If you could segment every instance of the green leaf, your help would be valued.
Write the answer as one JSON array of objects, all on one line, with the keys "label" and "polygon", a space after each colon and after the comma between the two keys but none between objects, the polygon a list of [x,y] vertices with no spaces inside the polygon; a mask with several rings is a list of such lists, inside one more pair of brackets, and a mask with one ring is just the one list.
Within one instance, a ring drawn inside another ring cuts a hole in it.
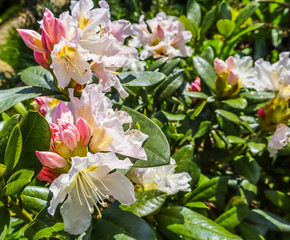
[{"label": "green leaf", "polygon": [[[181,239],[177,237],[179,236],[183,239],[192,239],[196,240],[205,239],[228,240],[240,240],[241,238],[229,232],[225,229],[219,225],[207,218],[187,208],[178,206],[163,208],[155,217],[158,223],[158,229],[168,237],[167,239]],[[170,232],[175,234],[170,234]]]},{"label": "green leaf", "polygon": [[220,115],[226,119],[237,124],[240,124],[241,121],[240,120],[236,115],[232,113],[221,109],[217,109],[216,112],[216,113]]},{"label": "green leaf", "polygon": [[158,72],[153,72],[148,71],[144,72],[123,72],[119,74],[118,75],[118,76],[120,79],[123,86],[128,87],[146,87],[154,85],[160,82],[165,79],[166,76],[162,73]]},{"label": "green leaf", "polygon": [[238,28],[254,13],[259,5],[258,3],[254,1],[248,4],[242,9],[237,17],[236,16],[235,22],[236,28]]},{"label": "green leaf", "polygon": [[144,115],[139,113],[136,111],[125,106],[122,106],[116,103],[113,108],[117,108],[120,110],[126,111],[133,119],[133,126],[138,122],[141,128],[142,133],[146,133],[149,137],[143,146],[147,155],[147,161],[141,160],[136,161],[133,167],[150,167],[164,165],[169,163],[170,157],[170,148],[167,140],[164,134],[158,126],[151,120]]},{"label": "green leaf", "polygon": [[243,96],[242,97],[247,99],[248,101],[260,103],[258,102],[266,102],[273,98],[275,95],[275,93],[273,92],[260,92],[253,91],[249,92],[245,92],[239,95]]},{"label": "green leaf", "polygon": [[215,177],[205,182],[200,185],[189,194],[185,197],[187,202],[204,201],[208,200],[213,197],[216,196],[217,198],[222,197],[227,190],[227,186],[228,178],[229,177],[223,176],[219,177]]},{"label": "green leaf", "polygon": [[157,90],[155,94],[154,101],[157,102],[161,102],[172,96],[173,93],[183,84],[184,80],[183,76],[184,72],[184,70],[177,70],[177,71],[169,75],[162,83]]},{"label": "green leaf", "polygon": [[260,153],[262,153],[266,147],[267,146],[263,143],[248,142],[247,144],[250,150],[253,155]]},{"label": "green leaf", "polygon": [[214,7],[214,8],[207,12],[207,13],[202,23],[201,28],[200,35],[203,36],[205,35],[210,28],[214,23],[216,21],[217,15],[217,7]]},{"label": "green leaf", "polygon": [[168,62],[162,67],[161,72],[166,75],[168,75],[174,71],[177,67],[180,61],[180,58],[176,58],[174,59],[173,59]]},{"label": "green leaf", "polygon": [[36,156],[35,151],[48,151],[50,146],[50,141],[51,133],[49,125],[45,118],[39,113],[33,111],[29,111],[25,117],[20,121],[20,128],[22,135],[23,142],[21,155],[18,163],[15,169],[21,169],[25,168],[34,170],[36,176],[43,166]]},{"label": "green leaf", "polygon": [[52,237],[58,239],[67,240],[72,239],[69,234],[64,232],[63,229],[64,229],[64,225],[62,221],[62,217],[60,215],[58,211],[56,213],[54,217],[50,215],[47,211],[47,208],[44,208],[29,225],[26,231],[25,232],[25,236],[29,239],[36,240],[40,239],[49,238],[51,239]]},{"label": "green leaf", "polygon": [[11,196],[16,194],[20,192],[22,188],[30,182],[34,174],[35,173],[31,170],[26,169],[22,169],[17,171],[8,179],[7,183],[8,184],[4,187],[3,192],[5,196]]},{"label": "green leaf", "polygon": [[187,207],[192,208],[203,208],[209,210],[211,209],[203,202],[191,202],[184,205]]},{"label": "green leaf", "polygon": [[264,193],[267,199],[271,201],[271,203],[280,208],[286,210],[290,211],[290,197],[282,192],[273,190],[265,190]]},{"label": "green leaf", "polygon": [[186,8],[187,12],[187,17],[188,19],[194,27],[195,25],[199,26],[201,21],[201,10],[199,4],[194,0],[189,0],[188,2],[187,0],[187,4]]},{"label": "green leaf", "polygon": [[155,71],[155,70],[160,68],[167,62],[168,58],[167,57],[163,57],[155,61],[149,66],[148,71]]},{"label": "green leaf", "polygon": [[17,164],[20,157],[21,152],[22,148],[22,135],[20,131],[19,125],[17,124],[13,129],[8,140],[7,146],[5,151],[4,162],[4,163],[7,168],[7,173],[9,174]]},{"label": "green leaf", "polygon": [[0,132],[0,163],[4,163],[4,159],[5,151],[8,141],[9,137],[11,133],[11,132],[17,123],[19,119],[20,114],[15,114],[17,115],[13,115],[6,123]]},{"label": "green leaf", "polygon": [[40,66],[31,66],[33,67],[29,67],[22,72],[20,77],[22,82],[24,82],[26,85],[31,86],[41,87],[54,90],[58,90],[54,82],[54,80],[52,74],[47,70]]},{"label": "green leaf", "polygon": [[44,187],[34,186],[28,186],[24,188],[21,195],[22,201],[24,208],[29,209],[31,209],[35,211],[39,211],[43,209],[47,204],[48,203],[49,191],[48,189]]},{"label": "green leaf", "polygon": [[137,192],[135,193],[136,201],[134,204],[127,206],[123,205],[119,205],[122,210],[129,211],[140,217],[146,216],[158,210],[162,206],[166,199],[167,195],[167,194],[161,191],[157,190],[149,190],[151,191]]},{"label": "green leaf", "polygon": [[55,97],[62,100],[67,100],[67,98],[59,92],[58,91],[46,89],[41,87],[29,86],[26,86],[22,87],[18,87],[5,90],[0,90],[0,113],[5,111],[14,105],[22,101],[36,97],[43,96],[50,96]]},{"label": "green leaf", "polygon": [[27,109],[26,108],[23,104],[24,103],[20,102],[16,104],[12,107],[17,111],[17,112],[21,114],[21,116],[23,116],[27,113]]},{"label": "green leaf", "polygon": [[179,21],[184,24],[185,30],[191,31],[190,32],[192,33],[192,37],[195,38],[198,36],[198,25],[196,21],[194,26],[193,24],[192,24],[186,16],[183,15],[179,17]]},{"label": "green leaf", "polygon": [[166,117],[168,121],[180,121],[185,120],[183,119],[187,116],[186,115],[182,114],[175,114],[169,113],[165,111],[161,111],[162,114]]},{"label": "green leaf", "polygon": [[246,140],[242,138],[235,136],[227,136],[227,138],[229,142],[230,143],[241,144],[245,144],[246,142]]},{"label": "green leaf", "polygon": [[228,2],[222,1],[220,5],[219,6],[219,17],[220,19],[224,19],[231,20],[232,19],[232,15],[230,6],[226,3]]},{"label": "green leaf", "polygon": [[189,173],[192,179],[192,185],[196,183],[198,181],[201,170],[193,160],[193,158],[194,150],[192,145],[185,145],[173,154],[172,158],[176,160],[176,165],[175,171],[176,173],[187,172]]},{"label": "green leaf", "polygon": [[190,119],[193,120],[197,117],[199,116],[199,115],[202,111],[206,104],[206,101],[202,101],[199,105],[192,113],[190,116]]},{"label": "green leaf", "polygon": [[217,28],[220,34],[221,34],[226,37],[229,37],[232,33],[235,27],[235,23],[233,21],[226,19],[222,19],[217,22]]},{"label": "green leaf", "polygon": [[123,211],[120,209],[107,208],[103,213],[102,218],[94,220],[94,226],[96,233],[96,239],[100,239],[105,240],[115,239],[116,235],[120,236],[122,234],[127,237],[140,240],[154,240],[155,238],[153,233],[151,229],[147,223],[143,219],[138,217],[131,212]]},{"label": "green leaf", "polygon": [[212,47],[210,46],[208,46],[201,54],[200,56],[211,64],[212,62],[213,64],[214,58],[214,51]]},{"label": "green leaf", "polygon": [[6,237],[8,233],[8,230],[10,222],[10,216],[9,211],[0,201],[0,220],[1,218],[0,225],[0,240],[5,240]]},{"label": "green leaf", "polygon": [[267,226],[270,229],[276,231],[286,232],[290,232],[290,223],[286,221],[278,216],[269,212],[258,209],[254,209],[250,211],[247,217],[248,220],[255,223]]},{"label": "green leaf", "polygon": [[245,156],[238,156],[240,157],[236,157],[234,162],[233,162],[235,170],[242,176],[243,176],[248,179],[251,183],[255,184],[259,181],[260,175],[260,168],[256,161],[252,158]]},{"label": "green leaf", "polygon": [[184,91],[183,94],[190,97],[194,98],[207,99],[208,97],[209,96],[204,93],[200,92]]},{"label": "green leaf", "polygon": [[235,207],[233,207],[219,216],[216,220],[215,218],[215,222],[219,224],[225,228],[230,231],[234,231],[233,230],[236,226],[240,224],[247,215],[248,211],[248,205],[246,204],[242,204]]},{"label": "green leaf", "polygon": [[245,109],[247,105],[247,103],[246,99],[242,98],[237,98],[233,99],[223,100],[222,102],[228,105],[233,108],[238,109]]},{"label": "green leaf", "polygon": [[210,64],[204,59],[200,57],[193,57],[193,63],[196,70],[198,74],[206,84],[208,86],[212,89],[215,89],[216,75],[215,71],[214,70]]},{"label": "green leaf", "polygon": [[261,23],[256,23],[254,24],[253,24],[244,29],[240,29],[242,30],[240,31],[236,34],[231,37],[231,39],[226,43],[229,44],[230,44],[238,40],[241,36],[259,28],[265,24]]}]

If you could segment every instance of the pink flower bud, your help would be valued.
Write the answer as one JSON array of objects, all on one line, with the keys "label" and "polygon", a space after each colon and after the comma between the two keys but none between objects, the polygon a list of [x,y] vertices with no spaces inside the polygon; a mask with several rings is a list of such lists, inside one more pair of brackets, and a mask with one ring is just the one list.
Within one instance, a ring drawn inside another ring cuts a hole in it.
[{"label": "pink flower bud", "polygon": [[157,29],[157,35],[161,40],[164,36],[164,32],[160,24],[158,24]]},{"label": "pink flower bud", "polygon": [[225,61],[225,62],[227,66],[228,69],[232,71],[235,71],[237,68],[236,62],[234,58],[231,56]]},{"label": "pink flower bud", "polygon": [[55,19],[53,14],[50,10],[46,8],[44,14],[42,23],[43,25],[44,30],[51,36],[53,34],[53,30],[54,24]]},{"label": "pink flower bud", "polygon": [[265,117],[265,113],[262,107],[260,107],[257,112],[257,115],[261,117],[263,120]]},{"label": "pink flower bud", "polygon": [[231,85],[233,85],[238,82],[239,78],[239,76],[237,72],[235,71],[230,70],[228,77],[228,83]]},{"label": "pink flower bud", "polygon": [[24,41],[27,46],[33,50],[41,53],[45,53],[45,51],[42,46],[41,35],[36,32],[32,30],[28,30],[18,29],[17,30],[21,37]]},{"label": "pink flower bud", "polygon": [[36,155],[42,164],[47,167],[54,169],[55,168],[62,168],[69,164],[68,163],[65,158],[64,158],[56,153],[52,152],[38,151],[36,151]]},{"label": "pink flower bud", "polygon": [[220,74],[224,72],[224,70],[225,72],[227,68],[227,64],[223,61],[217,58],[215,58],[214,63],[214,68],[217,74]]},{"label": "pink flower bud", "polygon": [[52,183],[59,175],[59,174],[55,172],[51,169],[46,167],[43,167],[37,176],[37,178],[41,181],[45,181],[49,183]]},{"label": "pink flower bud", "polygon": [[60,102],[55,110],[53,114],[52,120],[54,123],[58,123],[58,121],[67,121],[73,123],[74,121],[74,119],[72,113],[68,107],[61,101]]},{"label": "pink flower bud", "polygon": [[44,49],[47,53],[51,53],[51,52],[53,49],[54,45],[51,38],[46,32],[45,30],[42,30],[41,41],[42,41],[42,45]]},{"label": "pink flower bud", "polygon": [[77,121],[76,124],[76,126],[80,134],[80,141],[84,144],[82,145],[87,146],[89,142],[91,135],[91,130],[86,120],[80,117]]},{"label": "pink flower bud", "polygon": [[200,88],[201,81],[199,77],[197,77],[194,82],[192,82],[189,88],[189,91],[198,92],[202,91],[201,90],[201,86]]},{"label": "pink flower bud", "polygon": [[71,123],[67,121],[59,121],[58,123],[60,131],[60,137],[62,142],[68,147],[71,152],[73,152],[77,146],[77,145],[80,140],[80,135],[77,128]]},{"label": "pink flower bud", "polygon": [[47,55],[46,53],[42,53],[35,51],[33,51],[35,60],[40,66],[44,67],[44,68],[49,70],[50,68],[50,67],[49,63],[47,59]]},{"label": "pink flower bud", "polygon": [[51,36],[52,38],[52,40],[54,44],[58,44],[60,42],[61,38],[66,36],[66,32],[65,25],[60,20],[55,18],[54,26],[53,28],[53,32]]}]

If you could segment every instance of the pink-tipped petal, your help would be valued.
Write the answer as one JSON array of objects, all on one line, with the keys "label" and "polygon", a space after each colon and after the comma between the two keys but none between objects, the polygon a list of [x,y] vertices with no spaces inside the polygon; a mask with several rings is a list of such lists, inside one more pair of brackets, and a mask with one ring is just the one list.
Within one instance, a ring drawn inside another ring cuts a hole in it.
[{"label": "pink-tipped petal", "polygon": [[161,25],[159,24],[158,23],[157,30],[157,35],[161,40],[164,36],[164,32]]},{"label": "pink-tipped petal", "polygon": [[214,60],[214,68],[217,74],[220,74],[224,72],[225,70],[226,72],[227,66],[227,65],[224,61],[217,58]]},{"label": "pink-tipped petal", "polygon": [[66,30],[64,25],[59,19],[55,19],[54,24],[52,35],[51,35],[53,43],[56,44],[58,44],[60,42],[61,38],[66,36]]},{"label": "pink-tipped petal", "polygon": [[199,77],[197,77],[194,82],[192,82],[189,88],[189,91],[198,92],[202,91],[201,90],[201,86],[200,88],[201,81]]},{"label": "pink-tipped petal", "polygon": [[224,62],[227,64],[227,68],[232,71],[235,71],[237,68],[236,62],[234,58],[231,56]]},{"label": "pink-tipped petal", "polygon": [[58,124],[60,128],[60,136],[61,140],[68,148],[71,152],[73,152],[77,146],[77,145],[80,140],[80,135],[78,130],[75,125],[67,121],[59,121]]},{"label": "pink-tipped petal", "polygon": [[48,9],[46,8],[45,12],[44,13],[43,21],[42,24],[43,22],[43,27],[46,32],[51,36],[53,33],[54,22],[55,20],[53,13]]},{"label": "pink-tipped petal", "polygon": [[35,60],[40,66],[44,67],[44,68],[49,70],[50,68],[50,66],[47,58],[47,54],[46,53],[36,52],[38,51],[33,51],[34,56]]},{"label": "pink-tipped petal", "polygon": [[59,174],[55,172],[51,169],[46,167],[43,167],[37,176],[37,178],[41,181],[45,181],[49,183],[52,183],[59,175]]},{"label": "pink-tipped petal", "polygon": [[80,117],[77,122],[76,125],[77,128],[80,134],[80,141],[85,145],[83,146],[87,146],[90,140],[91,134],[91,130],[87,122],[87,121]]},{"label": "pink-tipped petal", "polygon": [[59,105],[58,105],[53,114],[53,115],[52,119],[53,123],[58,123],[58,121],[67,121],[73,123],[74,121],[73,115],[69,108],[61,101],[60,101]]},{"label": "pink-tipped petal", "polygon": [[41,42],[42,40],[42,45],[44,49],[47,53],[51,53],[51,52],[53,49],[54,45],[51,38],[44,29],[43,31],[42,29]]},{"label": "pink-tipped petal", "polygon": [[33,50],[38,52],[45,53],[45,51],[42,46],[41,35],[36,32],[32,30],[17,29],[18,32],[23,40],[27,46]]},{"label": "pink-tipped petal", "polygon": [[58,154],[53,152],[40,151],[36,151],[36,155],[42,164],[45,166],[53,169],[58,168],[63,168],[68,165],[68,163],[65,158],[64,158]]},{"label": "pink-tipped petal", "polygon": [[231,86],[232,85],[238,82],[239,78],[239,76],[237,72],[236,71],[232,71],[230,70],[228,77],[228,82]]}]

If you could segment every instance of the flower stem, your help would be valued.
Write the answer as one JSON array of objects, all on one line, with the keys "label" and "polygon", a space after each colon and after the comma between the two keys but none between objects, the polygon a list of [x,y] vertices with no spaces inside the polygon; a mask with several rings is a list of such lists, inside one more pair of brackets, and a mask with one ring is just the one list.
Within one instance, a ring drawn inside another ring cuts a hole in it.
[{"label": "flower stem", "polygon": [[12,209],[14,213],[15,211],[16,217],[17,217],[23,220],[24,222],[29,223],[33,221],[33,219],[29,213],[23,208],[19,206],[16,202],[9,197],[8,196],[8,201],[11,209]]}]

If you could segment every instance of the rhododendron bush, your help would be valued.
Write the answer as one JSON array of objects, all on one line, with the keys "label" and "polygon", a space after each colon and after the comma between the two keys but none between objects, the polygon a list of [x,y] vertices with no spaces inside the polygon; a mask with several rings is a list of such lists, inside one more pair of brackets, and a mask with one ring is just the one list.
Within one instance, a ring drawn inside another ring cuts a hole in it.
[{"label": "rhododendron bush", "polygon": [[289,35],[289,3],[282,1],[149,1],[131,2],[79,0],[70,2],[57,13],[43,5],[42,17],[34,24],[17,28],[17,33],[23,46],[32,50],[29,55],[35,62],[19,72],[21,82],[15,77],[13,86],[0,91],[0,239],[174,239],[288,239],[290,228],[290,156],[290,124],[290,60]]}]

